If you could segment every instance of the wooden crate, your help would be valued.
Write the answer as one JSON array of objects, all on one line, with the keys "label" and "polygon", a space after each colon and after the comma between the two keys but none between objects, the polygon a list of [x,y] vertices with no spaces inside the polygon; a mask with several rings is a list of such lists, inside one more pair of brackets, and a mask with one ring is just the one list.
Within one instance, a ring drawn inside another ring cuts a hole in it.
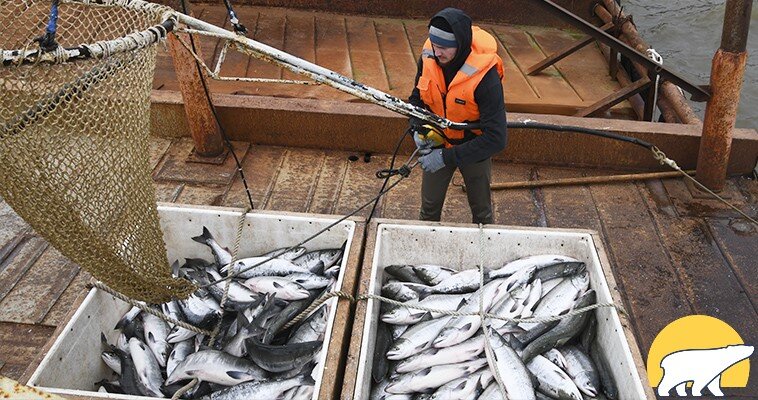
[{"label": "wooden crate", "polygon": [[[59,327],[56,333],[24,375],[22,381],[50,392],[73,398],[139,399],[144,397],[98,393],[93,391],[93,383],[110,376],[110,372],[100,359],[100,331],[110,335],[109,342],[115,342],[115,322],[130,308],[127,304],[97,289],[93,289],[72,311],[68,323]],[[242,210],[231,208],[172,205],[158,206],[167,249],[169,261],[193,257],[211,260],[212,256],[207,246],[192,241],[191,236],[202,234],[202,227],[207,226],[220,244],[232,248]],[[337,220],[334,216],[294,213],[254,211],[247,214],[239,258],[251,256],[300,242]],[[335,297],[329,300],[332,304],[319,366],[314,399],[326,400],[335,398],[340,390],[353,313],[351,304]],[[346,249],[335,290],[354,293],[366,224],[360,218],[352,218],[338,224],[304,245],[309,250],[340,247],[347,240]]]},{"label": "wooden crate", "polygon": [[[599,235],[595,231],[583,230],[515,227],[487,225],[482,232],[472,224],[433,223],[376,219],[369,228],[358,292],[380,294],[384,266],[395,264],[438,264],[457,269],[474,268],[482,257],[484,266],[497,267],[513,259],[535,254],[564,254],[586,262],[592,286],[597,292],[599,302],[612,302],[622,309],[623,303]],[[598,319],[598,345],[611,362],[610,368],[618,386],[621,399],[656,399],[652,389],[648,386],[644,360],[641,355],[626,315],[612,308],[601,308],[594,311]],[[379,305],[378,301],[368,300],[357,305],[341,399],[366,399],[369,393],[371,363],[374,355],[374,342]]]}]

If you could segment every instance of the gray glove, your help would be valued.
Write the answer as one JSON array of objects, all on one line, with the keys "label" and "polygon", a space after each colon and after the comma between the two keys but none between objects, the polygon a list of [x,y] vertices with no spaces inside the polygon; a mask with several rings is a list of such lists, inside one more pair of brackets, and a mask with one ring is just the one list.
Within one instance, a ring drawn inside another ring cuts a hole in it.
[{"label": "gray glove", "polygon": [[418,150],[418,154],[425,155],[430,153],[433,146],[434,146],[434,142],[430,140],[424,139],[416,132],[413,135],[414,141]]},{"label": "gray glove", "polygon": [[418,158],[418,160],[421,165],[422,169],[427,172],[432,173],[442,169],[445,165],[442,154],[442,149],[436,149],[425,155]]}]

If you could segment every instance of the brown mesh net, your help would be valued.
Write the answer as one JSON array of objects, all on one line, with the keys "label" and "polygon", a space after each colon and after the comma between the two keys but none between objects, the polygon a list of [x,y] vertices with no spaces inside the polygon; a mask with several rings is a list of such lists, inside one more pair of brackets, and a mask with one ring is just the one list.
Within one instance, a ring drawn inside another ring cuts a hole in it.
[{"label": "brown mesh net", "polygon": [[[159,303],[175,297],[185,297],[194,290],[190,283],[171,276],[155,203],[155,193],[150,174],[148,148],[150,94],[155,63],[155,44],[139,50],[115,54],[108,57],[59,63],[16,64],[0,68],[0,194],[20,216],[62,253],[112,288],[132,298],[153,303]],[[134,9],[67,3],[60,4],[56,41],[63,47],[75,47],[84,44],[115,39],[141,31],[161,22],[161,8]],[[49,1],[1,0],[0,8],[0,50],[35,50],[39,47],[32,40],[44,33],[50,7]]]}]

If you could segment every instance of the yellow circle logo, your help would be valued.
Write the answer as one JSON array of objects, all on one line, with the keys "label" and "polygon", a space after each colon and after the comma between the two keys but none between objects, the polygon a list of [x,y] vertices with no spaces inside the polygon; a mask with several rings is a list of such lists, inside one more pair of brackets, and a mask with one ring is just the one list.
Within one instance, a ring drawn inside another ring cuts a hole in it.
[{"label": "yellow circle logo", "polygon": [[715,396],[723,396],[722,387],[745,387],[748,381],[750,369],[749,357],[753,354],[754,346],[745,345],[741,337],[731,326],[716,318],[704,315],[691,315],[676,320],[667,325],[655,338],[648,353],[647,370],[651,386],[657,388],[658,396],[698,396],[708,392]]}]

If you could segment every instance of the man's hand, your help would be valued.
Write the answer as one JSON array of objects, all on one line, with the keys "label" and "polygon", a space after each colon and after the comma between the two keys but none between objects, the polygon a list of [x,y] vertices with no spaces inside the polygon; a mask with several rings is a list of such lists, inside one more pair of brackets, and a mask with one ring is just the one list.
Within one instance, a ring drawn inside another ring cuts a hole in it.
[{"label": "man's hand", "polygon": [[445,166],[442,154],[442,149],[436,149],[425,155],[418,158],[418,160],[423,170],[430,173],[436,172]]},{"label": "man's hand", "polygon": [[434,144],[434,142],[430,140],[422,138],[418,131],[414,131],[413,136],[414,141],[418,150],[418,154],[424,155],[429,154]]}]

